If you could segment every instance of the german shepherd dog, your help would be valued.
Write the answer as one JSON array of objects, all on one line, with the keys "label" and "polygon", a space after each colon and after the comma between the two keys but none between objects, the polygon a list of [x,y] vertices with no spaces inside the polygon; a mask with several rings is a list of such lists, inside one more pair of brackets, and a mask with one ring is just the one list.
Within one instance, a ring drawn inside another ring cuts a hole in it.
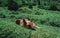
[{"label": "german shepherd dog", "polygon": [[29,19],[17,19],[16,21],[16,25],[17,24],[24,27],[34,30],[36,30],[36,28],[41,28],[37,26]]}]

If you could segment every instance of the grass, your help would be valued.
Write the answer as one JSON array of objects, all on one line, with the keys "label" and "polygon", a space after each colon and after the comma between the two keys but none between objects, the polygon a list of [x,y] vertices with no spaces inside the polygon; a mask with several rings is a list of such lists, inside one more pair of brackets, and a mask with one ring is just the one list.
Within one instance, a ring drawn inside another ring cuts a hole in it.
[{"label": "grass", "polygon": [[[0,18],[0,30],[1,28],[0,33],[0,37],[2,38],[6,37],[7,34],[7,38],[11,38],[9,37],[14,38],[60,38],[60,28],[59,27],[55,27],[49,24],[49,22],[53,22],[60,23],[60,15],[59,11],[51,11],[37,8],[37,7],[32,8],[34,9],[30,9],[26,7],[20,8],[17,12],[16,10],[16,12],[7,10],[5,6],[5,8],[0,7],[0,13],[6,16],[6,18]],[[36,25],[42,27],[40,29],[36,29],[36,31],[31,30],[20,26],[15,23],[15,22],[17,18],[30,18]],[[21,9],[21,12],[20,10]],[[28,11],[27,12],[27,10],[28,10]],[[13,14],[14,13],[16,14]],[[36,14],[37,13],[39,14]],[[43,23],[42,24],[42,22],[43,22]],[[4,37],[4,35],[5,35],[5,36]]]}]

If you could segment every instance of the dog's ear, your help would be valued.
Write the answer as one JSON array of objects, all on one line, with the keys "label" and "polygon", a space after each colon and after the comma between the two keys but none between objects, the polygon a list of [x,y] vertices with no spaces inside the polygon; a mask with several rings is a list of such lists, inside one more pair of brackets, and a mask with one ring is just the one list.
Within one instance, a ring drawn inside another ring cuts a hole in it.
[{"label": "dog's ear", "polygon": [[20,19],[17,19],[16,22],[17,25],[20,25]]}]

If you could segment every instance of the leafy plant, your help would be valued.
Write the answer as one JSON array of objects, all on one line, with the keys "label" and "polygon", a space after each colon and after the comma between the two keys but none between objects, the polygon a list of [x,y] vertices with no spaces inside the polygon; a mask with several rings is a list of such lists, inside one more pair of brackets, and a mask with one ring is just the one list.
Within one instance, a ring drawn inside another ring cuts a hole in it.
[{"label": "leafy plant", "polygon": [[17,3],[15,1],[11,0],[8,2],[8,10],[15,11],[19,9],[17,8],[19,8]]}]

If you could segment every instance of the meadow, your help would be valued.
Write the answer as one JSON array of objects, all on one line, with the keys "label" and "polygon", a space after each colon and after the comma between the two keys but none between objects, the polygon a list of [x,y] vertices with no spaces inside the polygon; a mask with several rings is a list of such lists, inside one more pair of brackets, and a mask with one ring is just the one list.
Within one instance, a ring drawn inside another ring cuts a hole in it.
[{"label": "meadow", "polygon": [[[60,0],[0,0],[0,38],[60,38]],[[18,25],[15,23],[18,18],[23,18],[21,19],[25,18],[29,18],[32,22],[36,24],[36,26],[42,27],[40,28],[35,29],[37,30],[33,30],[23,27],[22,27],[19,25]]]},{"label": "meadow", "polygon": [[[40,9],[35,6],[34,5],[33,9],[29,9],[28,7],[22,7],[20,8],[16,11],[10,11],[6,8],[8,7],[0,7],[0,38],[60,38],[60,11],[54,11],[48,10]],[[36,29],[36,31],[33,31],[33,30],[22,27],[16,24],[15,22],[17,18],[30,18],[37,26],[42,27],[40,29]]]}]

